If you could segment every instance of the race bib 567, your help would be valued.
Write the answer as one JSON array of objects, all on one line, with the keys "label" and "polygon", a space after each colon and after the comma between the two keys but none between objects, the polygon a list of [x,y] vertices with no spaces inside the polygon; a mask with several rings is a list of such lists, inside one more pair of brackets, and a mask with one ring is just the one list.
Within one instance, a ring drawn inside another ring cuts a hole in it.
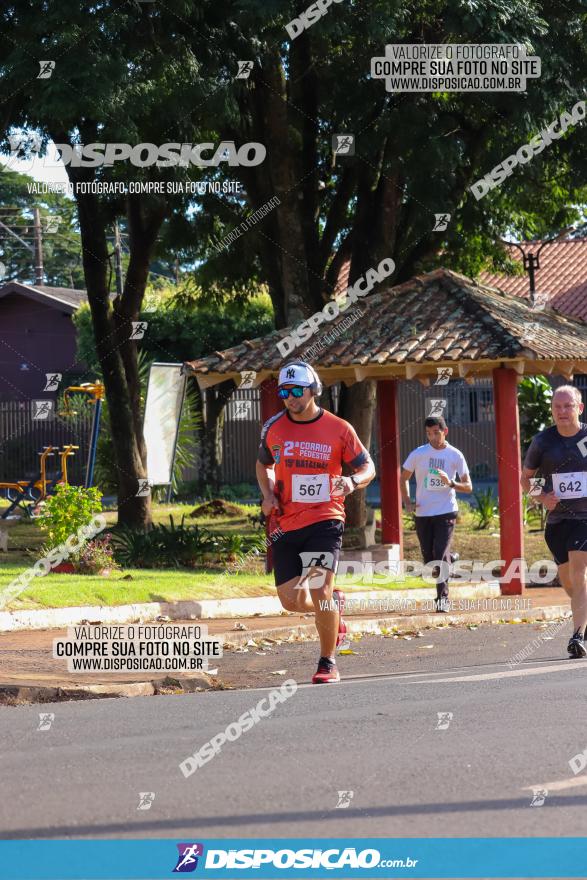
[{"label": "race bib 567", "polygon": [[317,474],[313,475],[295,474],[292,477],[292,501],[304,503],[318,503],[330,500],[330,480],[328,474]]}]

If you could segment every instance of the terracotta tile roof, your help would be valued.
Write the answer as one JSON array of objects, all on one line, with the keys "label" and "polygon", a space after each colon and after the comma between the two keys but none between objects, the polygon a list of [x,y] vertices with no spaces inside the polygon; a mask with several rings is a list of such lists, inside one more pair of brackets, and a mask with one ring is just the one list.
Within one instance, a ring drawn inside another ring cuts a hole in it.
[{"label": "terracotta tile roof", "polygon": [[[549,305],[564,315],[581,318],[587,321],[587,239],[577,239],[566,241],[554,242],[546,246],[540,254],[540,269],[536,271],[535,282],[537,292],[547,294]],[[528,276],[525,272],[518,276],[482,273],[478,280],[482,283],[497,287],[509,294],[522,297],[529,297],[529,283]],[[516,261],[521,261],[523,257],[516,247],[508,247],[510,254]],[[524,250],[535,252],[540,247],[541,241],[523,245]]]},{"label": "terracotta tile roof", "polygon": [[[290,334],[292,328],[287,328],[194,361],[186,363],[186,370],[200,374],[233,374],[244,371],[274,372],[284,363],[296,357],[309,359],[318,368],[413,365],[458,362],[472,365],[480,361],[521,360],[550,360],[587,361],[587,325],[564,317],[547,308],[542,311],[532,310],[521,297],[511,296],[445,269],[439,269],[394,287],[389,287],[360,299],[334,320],[320,326],[319,332],[294,350],[288,357],[282,358],[276,346],[277,341]],[[359,312],[349,327],[336,337],[336,328],[355,311]]]}]

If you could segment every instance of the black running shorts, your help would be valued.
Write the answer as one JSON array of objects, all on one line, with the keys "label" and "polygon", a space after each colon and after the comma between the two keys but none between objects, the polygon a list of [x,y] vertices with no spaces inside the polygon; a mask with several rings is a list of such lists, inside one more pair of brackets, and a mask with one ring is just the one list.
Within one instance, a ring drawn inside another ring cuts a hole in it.
[{"label": "black running shorts", "polygon": [[545,540],[557,564],[560,565],[568,562],[569,556],[569,551],[587,551],[587,520],[581,519],[565,519],[545,526]]},{"label": "black running shorts", "polygon": [[273,543],[273,560],[275,581],[276,585],[281,585],[294,578],[302,575],[303,571],[315,566],[336,571],[341,548],[344,526],[342,521],[333,519],[321,521],[299,529],[285,532]]}]

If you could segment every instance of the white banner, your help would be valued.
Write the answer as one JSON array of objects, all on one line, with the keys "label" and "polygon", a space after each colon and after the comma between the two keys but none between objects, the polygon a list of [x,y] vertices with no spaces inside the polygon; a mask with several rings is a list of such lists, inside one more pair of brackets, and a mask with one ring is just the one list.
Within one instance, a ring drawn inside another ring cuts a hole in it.
[{"label": "white banner", "polygon": [[147,474],[150,485],[168,485],[172,479],[173,462],[185,389],[186,377],[181,374],[181,364],[153,363],[150,368],[145,409],[143,430],[147,449]]}]

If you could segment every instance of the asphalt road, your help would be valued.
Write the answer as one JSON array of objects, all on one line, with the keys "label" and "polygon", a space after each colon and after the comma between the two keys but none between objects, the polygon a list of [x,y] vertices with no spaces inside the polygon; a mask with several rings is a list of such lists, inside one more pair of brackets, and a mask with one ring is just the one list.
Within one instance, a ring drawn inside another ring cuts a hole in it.
[{"label": "asphalt road", "polygon": [[[315,664],[316,643],[281,645],[264,654],[234,654],[223,658],[219,674],[237,684],[243,677],[277,686],[292,677],[300,682],[297,692],[186,780],[178,764],[269,693],[260,688],[122,700],[98,700],[0,709],[1,764],[0,837],[5,838],[195,837],[402,836],[587,836],[587,772],[574,775],[568,761],[587,747],[587,662],[565,660],[569,623],[551,640],[542,640],[545,630],[529,624],[429,631],[417,640],[366,637],[352,646],[359,653],[339,658],[345,681],[335,686],[306,686]],[[507,660],[535,639],[540,639],[529,659],[510,668]],[[38,731],[40,711],[56,715],[49,730]],[[138,809],[140,791],[155,793],[149,809]],[[532,806],[533,789],[547,789],[543,805]],[[448,725],[439,730],[438,713],[453,713]],[[338,791],[352,792],[340,805]],[[285,676],[270,675],[285,668]]]}]

